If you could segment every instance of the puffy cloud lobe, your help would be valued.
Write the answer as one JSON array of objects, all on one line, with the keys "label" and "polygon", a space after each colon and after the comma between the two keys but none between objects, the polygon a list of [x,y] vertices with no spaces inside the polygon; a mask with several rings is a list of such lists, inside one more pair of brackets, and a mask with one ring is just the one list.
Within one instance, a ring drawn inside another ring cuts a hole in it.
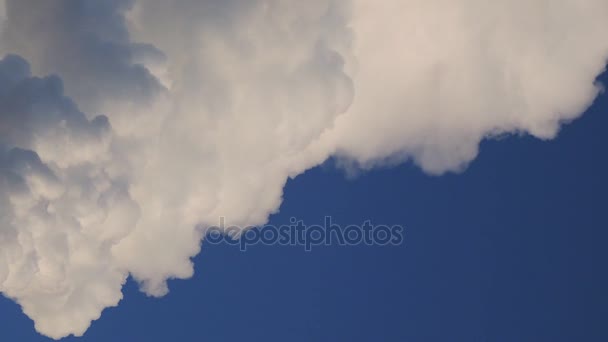
[{"label": "puffy cloud lobe", "polygon": [[97,112],[104,109],[108,102],[133,103],[138,104],[156,95],[162,88],[141,62],[162,60],[164,57],[162,53],[149,44],[138,44],[131,42],[123,13],[131,7],[133,0],[60,0],[51,2],[34,0],[5,0],[5,24],[0,51],[14,53],[24,57],[31,63],[36,74],[58,74],[65,82],[68,95],[77,101],[85,111]]},{"label": "puffy cloud lobe", "polygon": [[608,50],[603,38],[608,32],[608,2],[602,0],[588,1],[515,0],[490,2],[481,0],[433,1],[418,0],[373,2],[356,0],[353,22],[357,37],[353,50],[360,63],[355,77],[357,96],[348,114],[340,118],[328,139],[341,155],[354,159],[360,167],[372,166],[387,159],[411,158],[426,171],[437,174],[450,170],[459,170],[475,157],[480,139],[508,133],[528,133],[543,139],[554,138],[563,122],[574,119],[582,113],[597,95],[599,88],[593,81],[605,66]]},{"label": "puffy cloud lobe", "polygon": [[0,61],[0,176],[0,291],[20,304],[26,314],[35,320],[37,329],[52,337],[61,337],[68,333],[82,334],[93,319],[97,319],[103,308],[117,304],[121,297],[120,289],[128,274],[114,262],[109,248],[127,234],[135,224],[137,205],[130,199],[126,186],[108,177],[104,170],[104,159],[108,159],[111,134],[107,118],[101,116],[89,121],[63,93],[61,80],[54,76],[43,78],[30,77],[28,63],[18,56],[10,55]]},{"label": "puffy cloud lobe", "polygon": [[299,1],[257,0],[25,1],[7,0],[5,28],[0,50],[25,55],[36,74],[57,73],[65,82],[65,92],[89,114],[83,114],[64,94],[59,77],[33,78],[25,61],[12,55],[0,63],[0,94],[1,113],[2,177],[0,248],[0,290],[20,303],[41,333],[54,337],[83,333],[104,307],[117,304],[125,278],[131,274],[151,296],[165,295],[168,279],[192,276],[191,257],[198,253],[205,229],[225,216],[228,224],[243,226],[261,224],[279,208],[284,182],[334,155],[350,166],[362,168],[410,159],[432,174],[460,170],[475,157],[480,140],[505,133],[530,134],[545,139],[554,137],[562,123],[580,115],[599,92],[594,80],[605,66],[608,48],[602,36],[608,33],[608,3],[604,0],[524,1],[432,0],[319,0]]},{"label": "puffy cloud lobe", "polygon": [[[103,116],[97,116],[91,122],[82,114],[71,100],[63,95],[63,83],[56,75],[44,78],[30,78],[29,64],[19,56],[9,55],[0,62],[0,111],[2,115],[0,119],[0,129],[2,133],[0,137],[0,144],[7,146],[15,146],[31,149],[43,154],[44,159],[51,159],[61,167],[89,160],[93,157],[99,158],[99,154],[106,148],[110,128],[107,118]],[[51,141],[55,144],[51,147],[47,144]]]},{"label": "puffy cloud lobe", "polygon": [[[132,194],[142,207],[142,217],[135,232],[114,248],[117,255],[150,294],[161,295],[167,291],[165,280],[171,277],[189,277],[192,271],[191,265],[185,261],[198,252],[201,232],[192,228],[198,224],[203,228],[217,223],[220,216],[239,226],[263,223],[280,204],[282,189],[289,174],[289,164],[317,138],[350,103],[352,96],[352,83],[343,68],[345,63],[339,52],[348,44],[337,37],[348,34],[342,6],[337,3],[316,0],[296,5],[273,1],[223,2],[181,2],[147,1],[139,3],[131,14],[133,34],[138,40],[151,42],[167,55],[166,72],[160,77],[170,93],[168,113],[152,111],[148,114],[167,118],[160,132],[153,134],[155,145],[147,154],[145,170],[136,172],[140,177],[132,183]],[[155,251],[160,238],[175,245],[165,249],[163,254],[153,254],[144,259],[137,250]],[[163,16],[185,19],[178,22],[168,21]],[[158,182],[176,179],[181,182]]]}]

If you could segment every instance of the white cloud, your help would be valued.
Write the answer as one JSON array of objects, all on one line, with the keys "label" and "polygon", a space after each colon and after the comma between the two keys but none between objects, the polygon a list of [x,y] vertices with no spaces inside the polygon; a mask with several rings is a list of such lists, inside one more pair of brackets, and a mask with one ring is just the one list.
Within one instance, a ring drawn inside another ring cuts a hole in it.
[{"label": "white cloud", "polygon": [[0,102],[0,143],[3,147],[0,204],[0,291],[19,302],[41,333],[57,338],[70,334],[81,335],[105,307],[118,304],[127,274],[133,275],[149,295],[164,295],[168,278],[188,278],[193,273],[190,258],[198,253],[204,227],[215,224],[221,215],[240,227],[264,222],[279,206],[285,181],[334,155],[360,167],[411,159],[431,174],[461,169],[476,156],[480,139],[506,133],[528,133],[543,139],[554,138],[562,122],[578,117],[598,94],[593,80],[603,70],[608,56],[608,3],[604,0],[508,0],[491,2],[478,0],[320,0],[298,1],[260,0],[163,0],[61,1],[7,0],[5,26],[0,51],[26,57],[36,75],[56,74],[64,80],[65,93],[79,105],[85,115],[63,93],[60,80],[31,78],[23,61],[13,56],[0,63],[0,93],[12,92]]}]

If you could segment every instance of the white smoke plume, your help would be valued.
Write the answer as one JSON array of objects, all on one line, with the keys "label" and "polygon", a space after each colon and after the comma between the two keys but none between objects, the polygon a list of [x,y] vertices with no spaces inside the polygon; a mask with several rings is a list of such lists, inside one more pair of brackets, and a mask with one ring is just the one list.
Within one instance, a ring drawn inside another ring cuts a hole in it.
[{"label": "white smoke plume", "polygon": [[223,217],[238,226],[262,224],[280,206],[284,182],[334,156],[350,167],[367,169],[379,164],[410,160],[431,174],[462,170],[476,155],[480,140],[504,134],[530,134],[542,139],[554,138],[562,124],[581,115],[601,90],[594,80],[604,69],[608,55],[608,0],[307,0],[4,0],[0,53],[7,56],[0,62],[0,292],[18,302],[42,334],[55,338],[82,334],[105,308],[119,304],[122,286],[129,275],[139,281],[144,292],[157,297],[167,293],[166,280],[192,276],[191,258],[198,253],[205,229]]}]

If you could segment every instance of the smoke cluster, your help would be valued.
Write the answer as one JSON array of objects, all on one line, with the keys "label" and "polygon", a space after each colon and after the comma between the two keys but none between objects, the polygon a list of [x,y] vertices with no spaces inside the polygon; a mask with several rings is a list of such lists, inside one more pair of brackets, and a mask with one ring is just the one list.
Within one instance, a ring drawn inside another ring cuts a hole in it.
[{"label": "smoke cluster", "polygon": [[368,169],[380,164],[412,161],[431,174],[462,170],[476,155],[480,140],[504,134],[530,134],[542,139],[554,138],[563,123],[580,116],[601,90],[594,80],[604,69],[608,55],[608,3],[604,0],[448,0],[248,0],[5,0],[2,22],[0,76],[0,292],[18,302],[42,334],[55,338],[82,334],[105,308],[119,304],[122,286],[129,275],[139,281],[144,292],[157,297],[167,293],[167,279],[191,277],[193,270],[190,258],[197,254],[206,228],[224,217],[239,226],[262,224],[279,208],[285,181],[334,156],[346,167]]}]

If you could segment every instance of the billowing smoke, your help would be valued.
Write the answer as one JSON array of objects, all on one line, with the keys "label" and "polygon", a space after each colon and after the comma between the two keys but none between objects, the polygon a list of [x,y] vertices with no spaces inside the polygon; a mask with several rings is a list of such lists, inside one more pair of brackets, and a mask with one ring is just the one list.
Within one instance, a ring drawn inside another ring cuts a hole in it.
[{"label": "billowing smoke", "polygon": [[41,333],[54,338],[82,334],[106,307],[119,304],[122,286],[129,275],[140,282],[142,290],[155,297],[167,294],[166,280],[192,276],[191,258],[198,253],[206,228],[225,216],[231,224],[246,226],[264,223],[279,207],[285,181],[334,156],[347,168],[369,169],[379,164],[412,161],[431,174],[462,170],[476,155],[480,140],[506,134],[530,134],[545,140],[555,137],[563,123],[580,116],[601,90],[595,81],[608,59],[608,1],[604,0],[304,0],[5,0],[0,51],[5,56],[0,63],[0,292],[19,303]]}]

